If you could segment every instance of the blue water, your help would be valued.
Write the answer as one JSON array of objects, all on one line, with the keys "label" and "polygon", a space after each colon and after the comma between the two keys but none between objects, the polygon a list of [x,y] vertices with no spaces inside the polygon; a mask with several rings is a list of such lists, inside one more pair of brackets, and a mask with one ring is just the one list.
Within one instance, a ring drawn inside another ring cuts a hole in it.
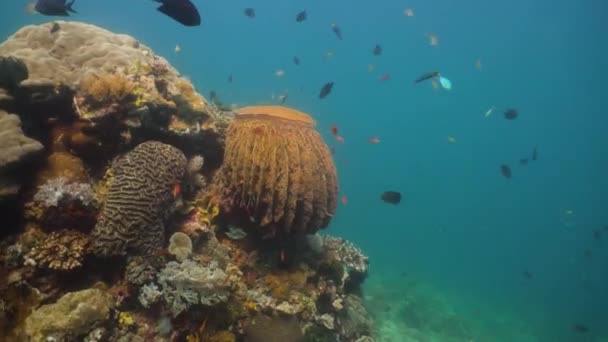
[{"label": "blue water", "polygon": [[[335,160],[339,171],[341,196],[347,196],[348,203],[341,206],[327,232],[354,240],[370,257],[372,265],[368,286],[387,290],[400,288],[407,278],[425,283],[463,315],[496,333],[482,341],[518,341],[501,332],[507,320],[530,336],[529,341],[608,341],[608,230],[600,241],[593,238],[593,230],[608,225],[608,129],[606,85],[608,78],[608,2],[600,0],[419,1],[197,1],[203,20],[202,27],[186,28],[155,11],[155,2],[142,0],[78,1],[74,7],[79,13],[72,18],[134,36],[166,58],[205,94],[214,89],[224,103],[242,105],[277,102],[271,98],[289,92],[288,105],[312,114],[329,145],[336,148]],[[53,18],[25,14],[25,1],[1,1],[0,36],[7,37],[23,25],[46,22]],[[433,89],[430,83],[414,85],[412,81],[422,73],[437,70],[453,82],[452,90]],[[384,190],[402,191],[404,200],[397,206],[382,203],[379,198]],[[333,94],[321,101],[317,96],[322,84],[334,80]],[[504,108],[518,108],[520,115],[515,121],[504,120],[501,113]],[[528,156],[538,146],[539,160],[520,167],[518,159]],[[330,133],[330,125],[337,125],[346,142],[339,144]],[[501,176],[499,165],[510,164],[514,174],[510,180]],[[339,42],[330,29],[332,22],[341,27],[345,40]],[[587,325],[590,331],[581,335],[571,328],[576,322]],[[258,16],[252,20],[243,15],[244,7],[255,7]],[[293,18],[305,8],[309,19],[299,25]],[[439,45],[431,46],[425,34],[430,31],[439,37]],[[384,48],[382,56],[373,56],[370,51],[377,42]],[[392,79],[382,82],[377,77],[389,72]],[[414,17],[404,16],[404,8],[413,8]],[[299,67],[292,63],[294,54],[303,61]],[[380,139],[379,145],[367,142],[372,135]],[[521,275],[524,269],[534,274],[530,280]],[[497,109],[487,118],[483,114],[494,105]],[[584,257],[585,248],[593,251],[593,257]],[[278,69],[286,71],[283,77],[274,76]],[[227,83],[228,74],[233,74],[234,83]],[[368,72],[368,64],[374,64],[375,72]],[[178,55],[173,50],[179,44],[182,50]]]}]

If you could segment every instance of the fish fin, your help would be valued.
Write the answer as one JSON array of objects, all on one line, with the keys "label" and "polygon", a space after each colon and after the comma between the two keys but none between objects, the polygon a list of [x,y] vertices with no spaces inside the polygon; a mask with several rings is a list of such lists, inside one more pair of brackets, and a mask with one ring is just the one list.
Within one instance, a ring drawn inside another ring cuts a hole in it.
[{"label": "fish fin", "polygon": [[72,7],[76,0],[72,0],[71,2],[67,3],[65,7],[66,11],[76,14],[77,14],[77,10],[76,12]]}]

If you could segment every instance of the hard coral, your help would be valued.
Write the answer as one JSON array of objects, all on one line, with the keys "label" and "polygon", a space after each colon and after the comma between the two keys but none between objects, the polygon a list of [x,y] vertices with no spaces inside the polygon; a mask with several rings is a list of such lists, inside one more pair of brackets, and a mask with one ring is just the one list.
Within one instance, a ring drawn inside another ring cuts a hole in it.
[{"label": "hard coral", "polygon": [[271,318],[267,316],[257,315],[245,328],[245,342],[300,342],[304,341],[301,329],[296,319],[292,317],[284,317],[286,318],[277,317]]},{"label": "hard coral", "polygon": [[139,145],[113,163],[112,176],[106,201],[93,232],[95,253],[100,256],[123,255],[129,251],[134,255],[151,253],[163,246],[165,229],[164,222],[175,199],[174,195],[175,187],[180,182],[186,167],[186,159],[182,152],[173,146],[153,141],[149,141]]},{"label": "hard coral", "polygon": [[42,241],[36,246],[30,250],[25,259],[30,259],[34,261],[38,267],[56,270],[71,270],[81,267],[84,256],[88,253],[89,244],[89,240],[87,236],[77,231],[65,230],[50,233],[46,239]]},{"label": "hard coral", "polygon": [[307,270],[299,269],[294,271],[275,273],[270,273],[265,276],[264,281],[265,285],[271,290],[272,297],[278,300],[288,300],[292,291],[303,291],[307,284],[308,274]]},{"label": "hard coral", "polygon": [[216,192],[222,196],[224,204],[228,209],[241,209],[259,226],[262,233],[268,236],[280,235],[285,236],[296,233],[312,233],[327,226],[337,206],[337,180],[336,169],[329,150],[319,134],[314,128],[314,121],[306,114],[289,108],[278,106],[254,106],[238,110],[236,118],[229,127],[227,135],[224,162],[216,177]]}]

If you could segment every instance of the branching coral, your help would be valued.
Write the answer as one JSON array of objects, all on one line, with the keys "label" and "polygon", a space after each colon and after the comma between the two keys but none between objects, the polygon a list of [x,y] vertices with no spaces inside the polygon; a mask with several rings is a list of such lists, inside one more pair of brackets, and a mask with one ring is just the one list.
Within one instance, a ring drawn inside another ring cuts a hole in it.
[{"label": "branching coral", "polygon": [[254,106],[238,110],[236,118],[229,127],[227,135],[224,162],[216,177],[216,191],[222,198],[225,206],[229,209],[243,209],[246,213],[260,228],[263,234],[269,236],[308,232],[312,233],[327,226],[336,208],[337,202],[337,181],[336,170],[329,150],[314,127],[314,121],[306,114],[289,108],[277,106]]},{"label": "branching coral", "polygon": [[56,270],[70,270],[78,268],[82,265],[83,258],[88,253],[89,241],[87,236],[77,231],[64,230],[51,233],[46,239],[42,241],[36,246],[30,250],[26,257],[26,260],[30,259],[34,261],[38,267]]},{"label": "branching coral", "polygon": [[327,253],[342,262],[350,274],[350,276],[365,277],[369,266],[369,258],[363,254],[362,251],[353,244],[347,240],[330,236],[323,236],[324,241],[323,244]]},{"label": "branching coral", "polygon": [[133,255],[152,253],[163,245],[165,229],[164,222],[175,199],[175,190],[183,175],[186,167],[186,159],[182,152],[173,146],[153,141],[148,141],[137,146],[131,151],[117,160],[112,167],[112,177],[104,206],[93,232],[95,253],[101,256],[120,255],[126,254],[128,249]]},{"label": "branching coral", "polygon": [[227,301],[230,294],[230,286],[229,275],[221,269],[215,261],[204,266],[194,261],[186,259],[181,263],[173,262],[169,262],[161,272],[158,277],[158,281],[162,289],[163,298],[175,318],[182,312],[186,310],[192,305],[201,304],[209,306]]}]

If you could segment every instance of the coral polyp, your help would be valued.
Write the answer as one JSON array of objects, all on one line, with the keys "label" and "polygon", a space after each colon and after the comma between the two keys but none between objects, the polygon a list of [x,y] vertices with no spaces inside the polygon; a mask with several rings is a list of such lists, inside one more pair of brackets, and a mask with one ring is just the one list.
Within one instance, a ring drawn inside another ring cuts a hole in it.
[{"label": "coral polyp", "polygon": [[217,175],[215,182],[216,190],[227,209],[241,209],[258,225],[263,235],[270,236],[300,233],[312,233],[327,226],[336,209],[338,189],[336,171],[329,149],[319,134],[314,128],[315,122],[309,115],[290,108],[279,106],[254,106],[240,109],[230,126],[227,133],[224,162]]}]

